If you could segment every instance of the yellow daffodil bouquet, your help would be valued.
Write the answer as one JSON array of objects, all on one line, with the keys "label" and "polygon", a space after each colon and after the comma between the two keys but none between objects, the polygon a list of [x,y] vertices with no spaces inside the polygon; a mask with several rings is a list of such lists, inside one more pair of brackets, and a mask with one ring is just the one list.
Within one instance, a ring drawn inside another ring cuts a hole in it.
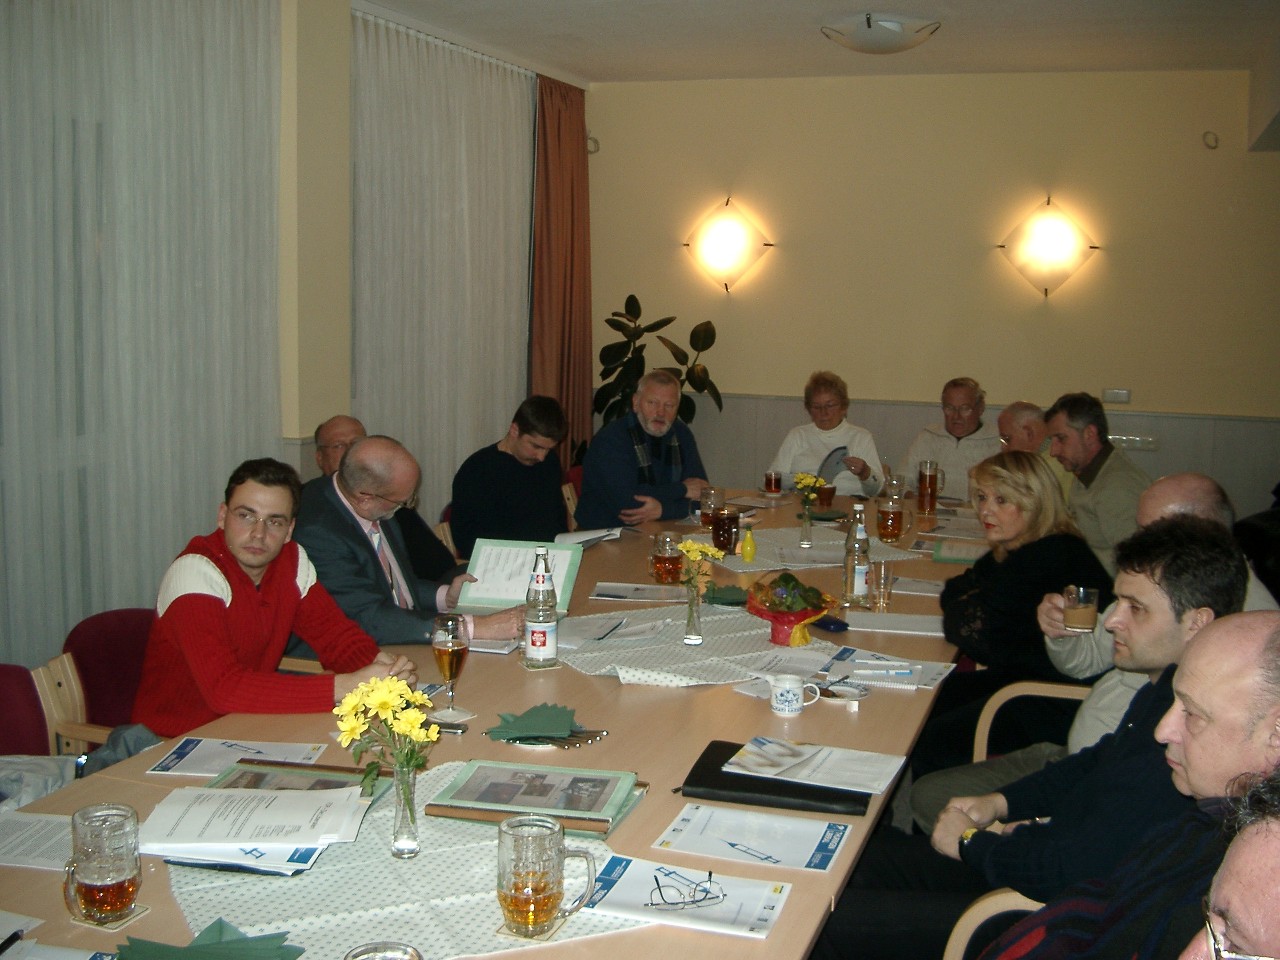
[{"label": "yellow daffodil bouquet", "polygon": [[812,474],[801,472],[793,474],[793,484],[804,506],[811,506],[817,498],[817,488],[828,486],[826,481]]},{"label": "yellow daffodil bouquet", "polygon": [[426,768],[432,747],[439,737],[439,727],[427,720],[426,709],[432,706],[430,699],[398,677],[381,677],[365,681],[345,696],[332,712],[338,717],[339,741],[342,747],[351,747],[355,763],[359,764],[364,756],[371,753],[376,756],[366,766],[362,781],[365,792],[371,792],[382,765],[415,773]]},{"label": "yellow daffodil bouquet", "polygon": [[679,548],[685,558],[682,568],[681,583],[696,596],[703,579],[709,576],[708,558],[718,560],[724,558],[724,551],[704,542],[686,538],[680,542]]}]

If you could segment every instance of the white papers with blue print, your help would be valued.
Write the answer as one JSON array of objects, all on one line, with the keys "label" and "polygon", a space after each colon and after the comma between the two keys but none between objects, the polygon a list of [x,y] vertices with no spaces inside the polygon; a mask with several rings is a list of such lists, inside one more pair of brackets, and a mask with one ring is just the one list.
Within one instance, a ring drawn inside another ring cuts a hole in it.
[{"label": "white papers with blue print", "polygon": [[243,758],[314,764],[325,749],[325,744],[288,743],[226,740],[211,738],[185,737],[167,754],[147,771],[151,773],[174,774],[213,777]]},{"label": "white papers with blue print", "polygon": [[754,737],[722,767],[725,772],[772,778],[866,793],[881,794],[889,788],[905,760],[903,756],[892,755],[812,744],[778,738]]},{"label": "white papers with blue print", "polygon": [[[833,679],[846,677],[855,682],[871,686],[892,687],[907,689],[933,689],[955,668],[953,663],[908,660],[876,651],[842,646],[819,671]],[[892,616],[888,615],[868,614],[868,616]]]},{"label": "white papers with blue print", "polygon": [[828,870],[836,859],[847,835],[849,825],[774,813],[763,813],[735,808],[688,803],[652,846],[660,850],[673,850],[747,863],[816,870]]},{"label": "white papers with blue print", "polygon": [[583,911],[754,938],[764,939],[775,925],[791,889],[791,884],[750,879],[614,855],[598,873],[594,890]]},{"label": "white papers with blue print", "polygon": [[188,848],[224,845],[232,847],[260,845],[296,848],[354,841],[367,804],[361,802],[359,786],[321,790],[301,790],[178,788],[160,801],[139,828],[139,848],[142,853],[165,856],[183,854]]}]

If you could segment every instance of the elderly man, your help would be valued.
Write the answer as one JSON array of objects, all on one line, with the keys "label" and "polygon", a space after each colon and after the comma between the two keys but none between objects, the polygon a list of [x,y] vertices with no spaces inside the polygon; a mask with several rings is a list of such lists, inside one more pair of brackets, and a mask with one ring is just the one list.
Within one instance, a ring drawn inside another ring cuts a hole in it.
[{"label": "elderly man", "polygon": [[708,484],[692,431],[677,418],[680,396],[680,382],[665,370],[654,370],[642,377],[632,401],[632,412],[604,426],[593,438],[584,460],[583,490],[575,515],[578,525],[587,530],[623,524],[631,525],[650,520],[683,518],[688,514],[690,498],[697,498]]},{"label": "elderly man", "polygon": [[[1017,710],[1018,699],[999,713],[991,732],[991,752],[997,755],[979,763],[933,772],[911,785],[911,805],[916,824],[930,832],[937,816],[950,797],[995,791],[1061,757],[1077,751],[1116,730],[1135,693],[1149,682],[1145,674],[1120,667],[1111,671],[1117,641],[1110,626],[1122,605],[1119,601],[1103,611],[1092,634],[1068,633],[1063,622],[1063,595],[1046,594],[1037,612],[1051,662],[1064,674],[1081,679],[1102,675],[1078,710],[1064,746],[1053,743],[1039,743],[1020,749],[1005,750],[1006,723],[1016,723],[1007,735],[1017,739],[1026,739],[1016,726]],[[1234,512],[1224,490],[1213,479],[1201,474],[1186,473],[1167,476],[1154,482],[1139,499],[1137,518],[1140,529],[1164,518],[1195,516],[1232,530]],[[1249,569],[1243,610],[1277,610],[1277,603]]]},{"label": "elderly man", "polygon": [[505,435],[495,444],[479,449],[465,460],[453,478],[451,525],[455,545],[462,556],[469,556],[478,537],[547,542],[568,529],[567,517],[561,487],[563,478],[560,461],[555,449],[567,434],[567,421],[558,400],[547,396],[532,396],[521,402]]},{"label": "elderly man", "polygon": [[1188,644],[1173,680],[1174,702],[1156,728],[1156,739],[1162,744],[1175,788],[1200,802],[1175,821],[1152,828],[1113,871],[1074,885],[1005,932],[983,955],[984,960],[1085,960],[1092,958],[1143,960],[1172,956],[1202,930],[1205,920],[1200,906],[1226,850],[1221,821],[1227,798],[1240,793],[1249,780],[1271,775],[1280,763],[1280,612],[1250,612],[1227,616],[1208,625]]},{"label": "elderly man", "polygon": [[[310,555],[320,579],[342,609],[381,644],[420,643],[429,635],[434,614],[454,608],[467,575],[456,577],[449,585],[418,579],[411,567],[397,526],[385,522],[397,511],[414,505],[420,480],[419,464],[398,441],[380,435],[355,440],[344,455],[336,474],[320,486],[321,496],[307,499],[299,513],[297,536]],[[523,627],[522,609],[516,607],[499,613],[473,618],[472,636],[483,639],[513,639]]]},{"label": "elderly man", "polygon": [[[1054,896],[1071,883],[1108,872],[1149,827],[1177,819],[1189,805],[1168,778],[1165,759],[1152,734],[1173,698],[1171,665],[1178,662],[1190,640],[1218,615],[1240,610],[1246,577],[1244,558],[1224,528],[1193,517],[1156,522],[1121,544],[1122,570],[1115,584],[1122,601],[1108,623],[1117,636],[1116,663],[1145,675],[1148,684],[1134,699],[1117,734],[990,794],[952,798],[933,826],[932,841],[883,827],[873,836],[819,942],[815,958],[832,955],[840,943],[857,944],[859,958],[928,957],[939,954],[953,924],[973,898],[995,887],[1010,886],[1037,900]],[[981,829],[997,821],[1020,823],[999,833]]]},{"label": "elderly man", "polygon": [[[449,579],[465,570],[465,564],[459,564],[453,553],[435,534],[415,509],[398,510],[389,522],[398,525],[414,574],[424,580],[435,581]],[[306,511],[319,506],[328,480],[337,471],[344,453],[357,440],[367,436],[363,422],[353,417],[338,414],[321,424],[315,430],[315,459],[322,476],[303,484],[301,504]]]},{"label": "elderly man", "polygon": [[1006,449],[1023,451],[1038,454],[1044,459],[1059,481],[1065,499],[1068,495],[1073,478],[1049,452],[1048,434],[1043,411],[1038,405],[1027,401],[1015,401],[1004,408],[996,419],[1000,442]]},{"label": "elderly man", "polygon": [[1274,774],[1254,784],[1233,807],[1227,824],[1234,837],[1212,882],[1205,906],[1205,929],[1194,937],[1178,960],[1213,960],[1226,956],[1262,958],[1280,957],[1280,776]]},{"label": "elderly man", "polygon": [[1137,500],[1150,481],[1149,477],[1110,442],[1106,416],[1100,401],[1086,393],[1074,393],[1061,396],[1045,414],[1050,440],[1050,452],[1074,478],[1068,496],[1068,508],[1089,545],[1109,572],[1114,573],[1113,546],[1134,531]]},{"label": "elderly man", "polygon": [[969,377],[950,379],[943,387],[941,398],[944,423],[927,425],[913,441],[901,466],[901,471],[912,483],[916,477],[919,460],[935,460],[945,472],[945,494],[962,499],[968,498],[968,471],[979,462],[999,452],[1001,447],[998,433],[994,427],[983,422],[985,407],[985,393],[977,382]]},{"label": "elderly man", "polygon": [[[293,467],[268,458],[242,463],[229,478],[214,533],[194,538],[169,568],[160,584],[156,618],[148,642],[132,719],[162,736],[177,736],[227,713],[293,713],[326,711],[362,681],[391,674],[416,683],[415,666],[408,660],[379,651],[374,641],[340,611],[318,580],[306,553],[291,541],[301,484]],[[292,630],[314,647],[327,674],[286,676],[277,669]]]}]

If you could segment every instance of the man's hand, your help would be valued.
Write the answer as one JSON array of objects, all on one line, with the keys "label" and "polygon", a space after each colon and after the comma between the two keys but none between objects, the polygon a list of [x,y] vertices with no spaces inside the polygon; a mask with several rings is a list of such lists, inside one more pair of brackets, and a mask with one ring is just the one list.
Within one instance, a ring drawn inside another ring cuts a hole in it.
[{"label": "man's hand", "polygon": [[662,514],[662,505],[658,500],[652,497],[637,494],[634,499],[640,502],[640,506],[621,511],[618,518],[626,525],[634,525],[646,521],[660,519]]},{"label": "man's hand", "polygon": [[841,459],[844,466],[861,481],[865,481],[870,476],[871,470],[869,464],[863,459],[851,456]]},{"label": "man's hand", "polygon": [[702,491],[711,485],[706,479],[693,477],[684,480],[685,494],[686,498],[691,499],[695,499],[700,498]]},{"label": "man's hand", "polygon": [[334,675],[334,703],[338,702],[361,683],[379,677],[395,676],[403,680],[411,687],[416,687],[417,683],[416,663],[403,656],[395,656],[385,651],[380,651],[368,666],[351,673]]},{"label": "man's hand", "polygon": [[961,835],[971,827],[984,828],[1006,816],[1008,812],[1006,799],[999,792],[980,796],[952,798],[940,814],[935,824],[931,840],[935,850],[944,855],[956,859],[960,859],[959,844]]},{"label": "man's hand", "polygon": [[452,582],[446,593],[445,600],[445,604],[442,612],[453,610],[457,605],[464,584],[468,582],[476,582],[477,578],[469,574],[465,573],[456,577]]},{"label": "man's hand", "polygon": [[516,606],[490,615],[478,615],[473,617],[473,636],[478,639],[507,640],[520,638],[524,629],[524,606]]},{"label": "man's hand", "polygon": [[1068,635],[1071,631],[1066,630],[1064,620],[1065,599],[1063,595],[1050,593],[1045,595],[1037,608],[1037,620],[1043,634],[1052,639],[1057,639]]}]

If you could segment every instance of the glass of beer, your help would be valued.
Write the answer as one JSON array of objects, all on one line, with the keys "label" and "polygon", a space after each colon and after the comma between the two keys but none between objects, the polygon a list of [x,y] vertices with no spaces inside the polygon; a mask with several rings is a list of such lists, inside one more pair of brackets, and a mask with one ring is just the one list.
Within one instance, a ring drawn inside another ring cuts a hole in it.
[{"label": "glass of beer", "polygon": [[772,496],[780,496],[782,489],[782,477],[781,472],[771,470],[764,473],[764,485],[763,489],[766,494]]},{"label": "glass of beer", "polygon": [[724,551],[727,555],[735,552],[739,536],[740,513],[736,508],[726,506],[717,510],[712,519],[712,542],[716,548]]},{"label": "glass of beer", "polygon": [[1097,620],[1098,589],[1068,586],[1064,590],[1064,606],[1063,615],[1065,630],[1076,633],[1093,633]]},{"label": "glass of beer", "polygon": [[921,515],[930,516],[935,515],[938,496],[944,485],[944,473],[935,460],[920,460],[918,466],[918,508]]},{"label": "glass of beer", "polygon": [[80,808],[72,817],[72,855],[65,865],[64,896],[72,916],[97,924],[110,924],[127,918],[134,912],[140,881],[140,867],[137,812],[127,804],[101,803]]},{"label": "glass of beer", "polygon": [[877,536],[883,543],[896,543],[915,522],[914,512],[905,506],[903,499],[890,497],[880,500],[877,512]]},{"label": "glass of beer", "polygon": [[[594,886],[595,862],[590,853],[584,850],[565,848],[563,830],[558,820],[544,816],[520,814],[501,822],[499,831],[497,897],[502,909],[506,928],[519,936],[534,938],[550,930],[555,923],[577,911],[583,904]],[[563,875],[565,859],[576,858],[584,860],[587,875],[584,890],[567,908],[560,907],[564,897]]]},{"label": "glass of beer", "polygon": [[442,614],[434,618],[432,637],[432,651],[438,670],[445,683],[448,707],[434,711],[429,715],[429,719],[448,722],[459,722],[473,718],[476,714],[454,706],[455,685],[468,657],[469,649],[468,627],[465,618],[458,614]]},{"label": "glass of beer", "polygon": [[725,494],[723,489],[710,486],[703,489],[700,500],[700,521],[702,526],[709,529],[716,511],[725,505]]},{"label": "glass of beer", "polygon": [[679,548],[680,539],[677,534],[671,531],[664,531],[654,536],[650,559],[650,572],[657,584],[671,585],[680,583],[683,563],[683,556]]},{"label": "glass of beer", "polygon": [[835,493],[835,489],[834,485],[828,484],[816,488],[815,492],[816,496],[816,505],[819,510],[829,510],[832,506]]}]

